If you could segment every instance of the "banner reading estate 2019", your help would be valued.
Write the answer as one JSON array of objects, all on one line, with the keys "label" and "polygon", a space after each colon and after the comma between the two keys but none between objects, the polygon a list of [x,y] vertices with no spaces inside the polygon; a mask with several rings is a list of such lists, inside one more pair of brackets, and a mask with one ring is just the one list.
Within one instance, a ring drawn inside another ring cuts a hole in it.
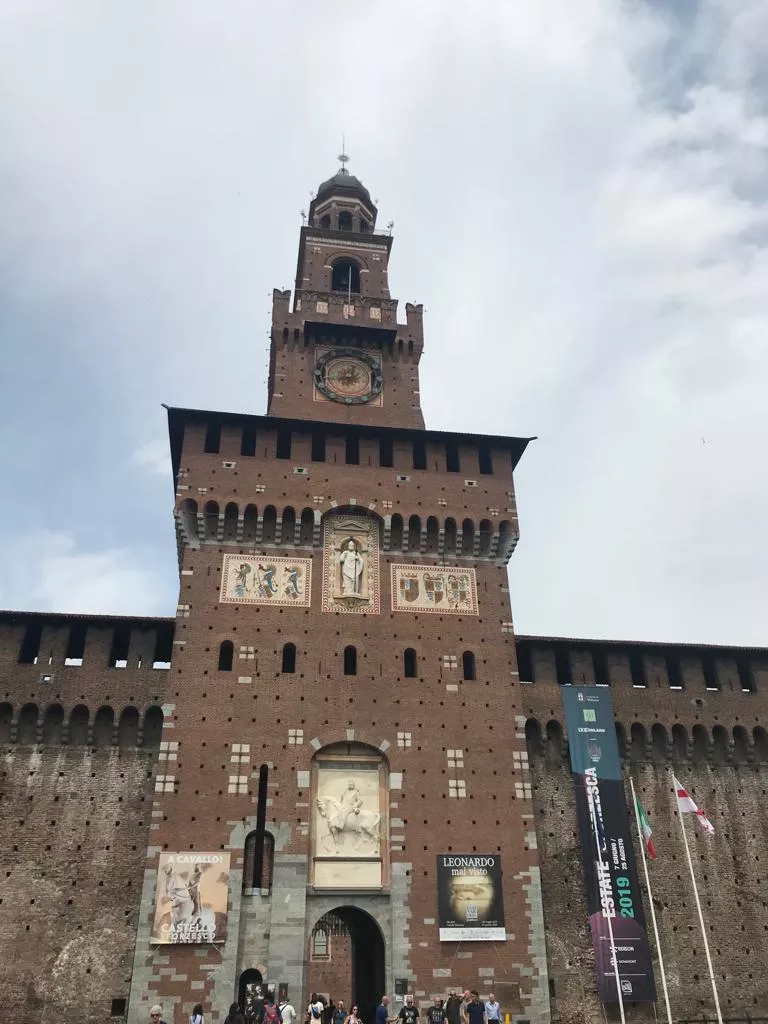
[{"label": "banner reading estate 2019", "polygon": [[437,856],[438,907],[439,913],[439,941],[504,941],[506,937],[504,922],[500,858],[498,854],[474,854],[445,854]]},{"label": "banner reading estate 2019", "polygon": [[563,686],[562,690],[579,826],[588,905],[596,966],[598,994],[602,1002],[617,1002],[618,998],[608,922],[610,918],[623,1000],[638,1002],[654,1002],[656,997],[650,951],[639,889],[610,695],[608,688],[593,686]]},{"label": "banner reading estate 2019", "polygon": [[224,943],[226,936],[230,858],[230,854],[221,852],[191,852],[163,853],[159,855],[157,886],[151,942],[165,944],[191,944]]}]

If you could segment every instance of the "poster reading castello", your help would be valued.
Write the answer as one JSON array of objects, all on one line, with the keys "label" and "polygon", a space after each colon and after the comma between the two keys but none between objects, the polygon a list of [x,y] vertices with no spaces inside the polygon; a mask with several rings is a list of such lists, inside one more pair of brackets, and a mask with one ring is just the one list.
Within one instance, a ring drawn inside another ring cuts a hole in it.
[{"label": "poster reading castello", "polygon": [[151,942],[162,944],[194,944],[223,943],[226,938],[230,854],[221,852],[180,852],[176,853],[161,853],[159,857],[155,910]]},{"label": "poster reading castello", "polygon": [[439,941],[504,941],[506,937],[504,922],[500,856],[496,854],[449,854],[437,856],[438,907],[439,911]]}]

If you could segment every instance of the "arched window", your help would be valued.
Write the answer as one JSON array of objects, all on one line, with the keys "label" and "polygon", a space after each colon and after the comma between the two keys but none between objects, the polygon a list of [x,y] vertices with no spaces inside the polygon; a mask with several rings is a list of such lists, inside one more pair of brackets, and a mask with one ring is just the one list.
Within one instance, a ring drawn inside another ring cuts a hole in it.
[{"label": "arched window", "polygon": [[237,538],[237,532],[239,509],[235,503],[227,503],[225,510],[224,519],[223,540],[226,542],[234,542]]},{"label": "arched window", "polygon": [[360,293],[360,273],[358,265],[351,260],[343,259],[335,262],[332,271],[332,280],[331,285],[333,291],[358,294]]},{"label": "arched window", "polygon": [[103,749],[111,746],[114,727],[114,712],[112,708],[108,706],[103,706],[98,709],[94,720],[93,735],[93,746],[98,749]]},{"label": "arched window", "polygon": [[357,675],[357,652],[355,646],[347,646],[344,650],[344,675]]},{"label": "arched window", "polygon": [[312,960],[325,960],[329,959],[329,941],[328,934],[324,928],[318,927],[313,934],[312,943]]},{"label": "arched window", "polygon": [[326,214],[321,217],[320,222],[320,227],[327,230],[331,228],[331,218],[329,214]]},{"label": "arched window", "polygon": [[295,673],[296,669],[296,646],[292,643],[287,643],[283,646],[282,655],[282,664],[281,671],[284,673]]},{"label": "arched window", "polygon": [[[127,706],[122,710],[118,723],[118,744],[121,749],[134,748],[138,745],[139,725],[139,711],[133,706]],[[143,741],[146,746],[153,746],[147,740],[147,723],[148,711],[144,721]],[[155,708],[160,716],[160,728],[157,738],[157,742],[153,745],[159,747],[160,735],[162,728],[162,712],[160,708]]]},{"label": "arched window", "polygon": [[470,651],[465,651],[462,656],[463,674],[463,678],[466,680],[474,680],[476,677],[476,666],[474,653]]},{"label": "arched window", "polygon": [[353,227],[353,218],[351,212],[347,211],[340,211],[338,218],[338,228],[342,231],[352,231]]},{"label": "arched window", "polygon": [[417,675],[417,659],[416,650],[409,648],[404,651],[403,659],[404,663],[404,676],[407,678],[415,678]]},{"label": "arched window", "polygon": [[218,667],[218,671],[231,671],[233,666],[233,643],[227,640],[221,643],[219,650]]},{"label": "arched window", "polygon": [[22,709],[20,713],[17,725],[17,739],[20,744],[35,744],[37,739],[38,709],[36,705],[32,704],[27,704]]},{"label": "arched window", "polygon": [[164,718],[162,708],[154,704],[148,708],[144,716],[142,731],[142,742],[145,749],[154,749],[159,748],[162,736],[163,724]]},{"label": "arched window", "polygon": [[447,554],[455,554],[457,542],[457,528],[455,519],[450,517],[445,520],[444,531],[444,549]]},{"label": "arched window", "polygon": [[390,545],[390,549],[394,551],[398,551],[402,550],[403,540],[403,521],[402,516],[396,513],[392,517],[391,522]]}]

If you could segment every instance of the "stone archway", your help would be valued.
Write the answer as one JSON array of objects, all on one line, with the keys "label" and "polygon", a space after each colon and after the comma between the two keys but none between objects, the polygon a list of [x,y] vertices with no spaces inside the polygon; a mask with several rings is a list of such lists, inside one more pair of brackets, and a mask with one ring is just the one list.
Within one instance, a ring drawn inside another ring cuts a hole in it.
[{"label": "stone archway", "polygon": [[263,980],[261,972],[255,968],[251,968],[242,972],[239,979],[238,988],[238,1004],[247,1017],[252,1014],[256,1000],[261,998],[262,992]]},{"label": "stone archway", "polygon": [[340,905],[322,915],[315,924],[310,934],[308,952],[307,1003],[312,992],[318,993],[338,1004],[339,999],[343,999],[347,1010],[356,1005],[364,1024],[373,1024],[376,1008],[385,990],[385,941],[379,926],[375,919],[365,911],[352,905]]}]

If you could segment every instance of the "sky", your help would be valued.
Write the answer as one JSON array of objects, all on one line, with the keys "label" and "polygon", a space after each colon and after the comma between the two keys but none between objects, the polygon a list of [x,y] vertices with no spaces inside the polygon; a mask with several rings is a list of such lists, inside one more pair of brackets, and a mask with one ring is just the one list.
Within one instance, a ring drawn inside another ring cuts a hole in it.
[{"label": "sky", "polygon": [[178,585],[165,412],[161,404],[265,413],[271,288],[292,288],[301,215],[319,182],[334,173],[343,135],[353,171],[378,199],[380,226],[394,220],[390,286],[394,297],[426,306],[420,395],[428,427],[535,437],[515,474],[522,536],[509,568],[516,631],[529,634],[752,645],[768,645],[768,476],[765,453],[768,436],[768,7],[763,0],[684,0],[624,3],[619,0],[418,0],[389,0],[216,4],[195,0],[117,4],[6,0],[0,6],[0,495],[0,608],[173,616]]}]

